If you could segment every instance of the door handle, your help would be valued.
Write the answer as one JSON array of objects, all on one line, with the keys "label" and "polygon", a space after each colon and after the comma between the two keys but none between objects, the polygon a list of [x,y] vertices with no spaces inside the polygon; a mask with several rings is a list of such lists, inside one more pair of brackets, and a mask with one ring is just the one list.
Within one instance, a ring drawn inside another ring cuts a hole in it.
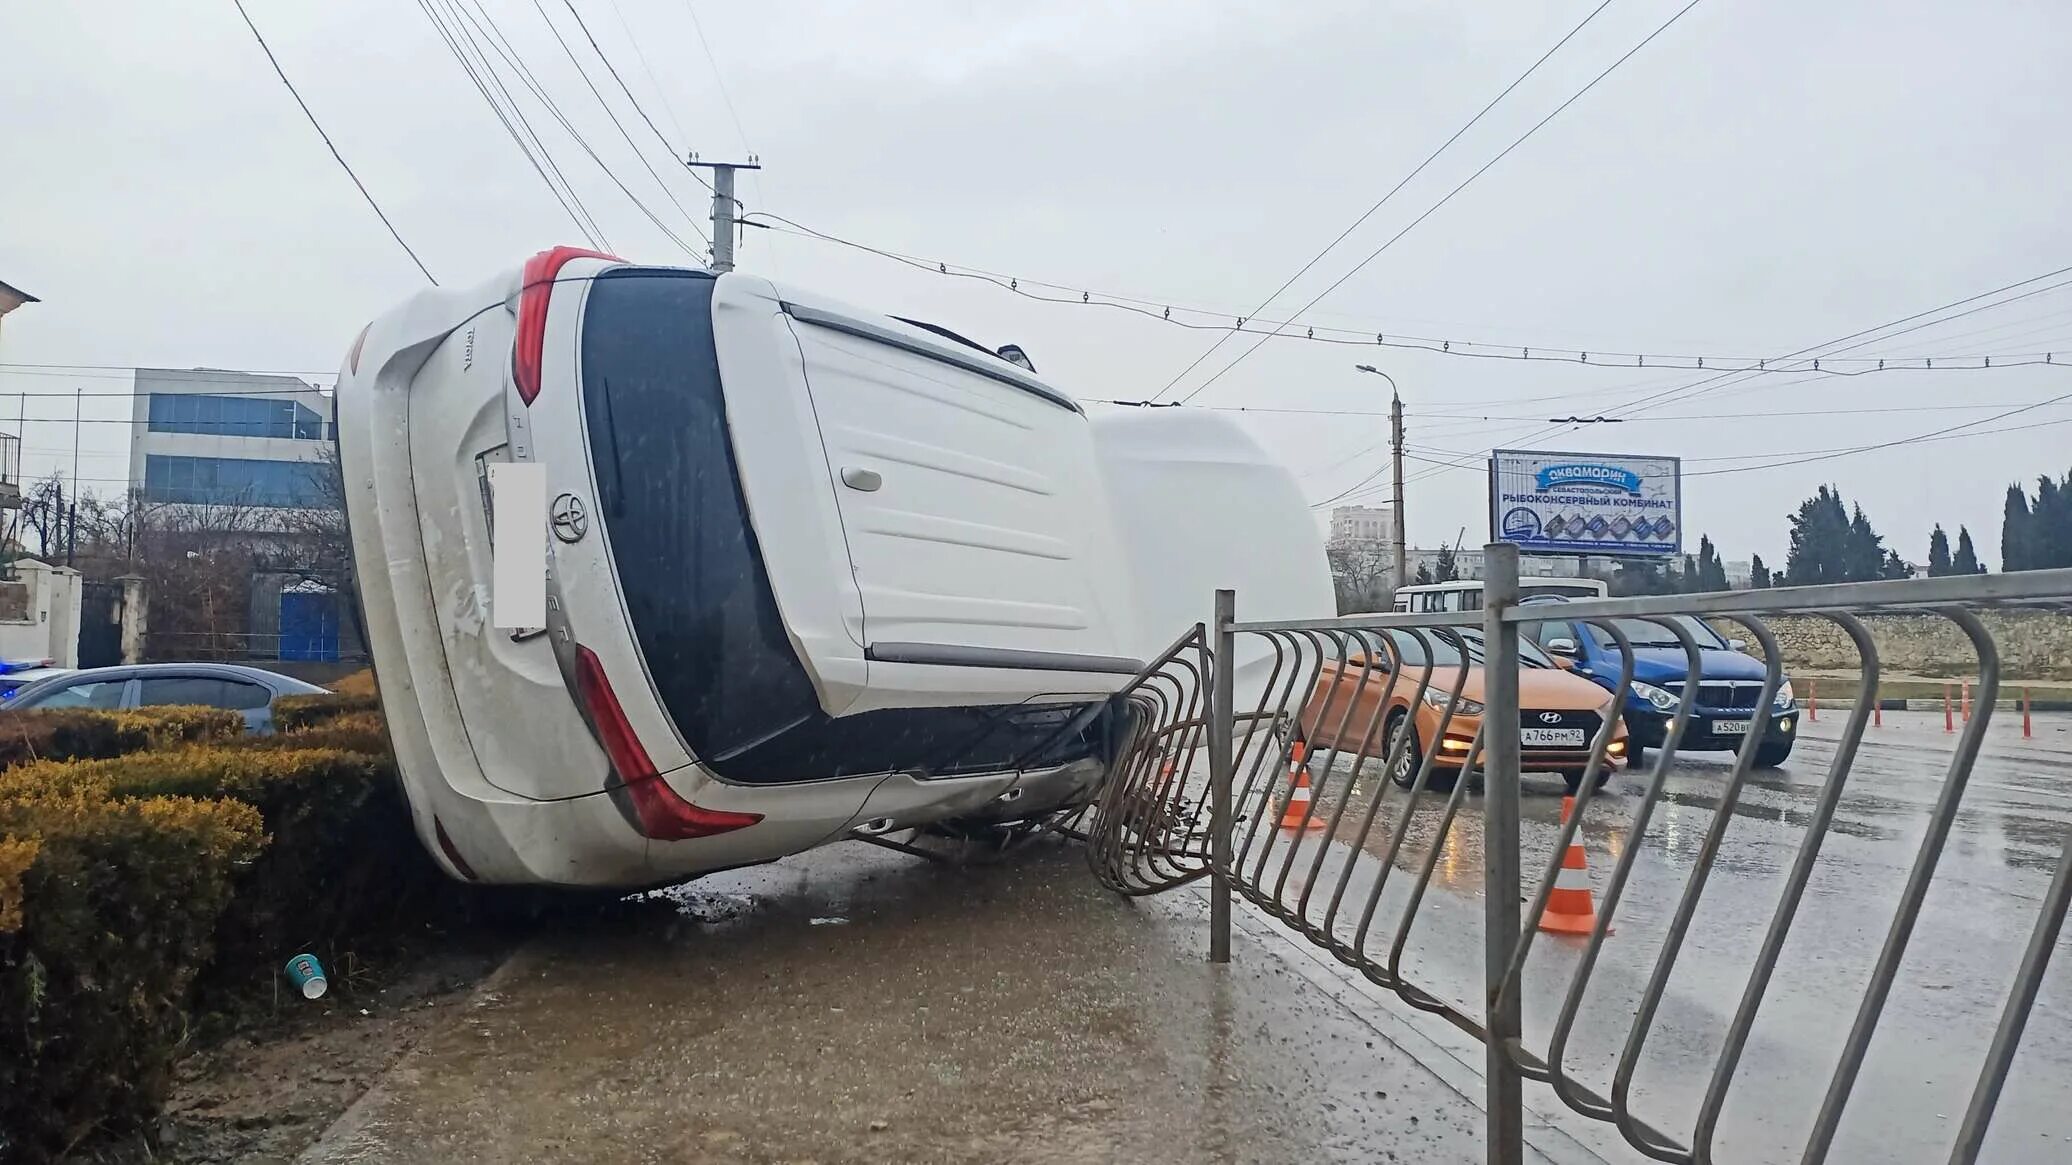
[{"label": "door handle", "polygon": [[847,466],[842,469],[840,475],[842,482],[848,487],[864,492],[874,492],[881,488],[883,481],[882,476],[874,470],[855,466]]}]

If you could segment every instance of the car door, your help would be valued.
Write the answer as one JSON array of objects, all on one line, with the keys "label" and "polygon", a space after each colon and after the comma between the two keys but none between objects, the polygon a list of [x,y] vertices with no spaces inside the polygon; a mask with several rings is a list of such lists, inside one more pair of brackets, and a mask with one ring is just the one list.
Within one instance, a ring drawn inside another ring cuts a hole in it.
[{"label": "car door", "polygon": [[[1128,673],[1133,661],[1116,662],[1133,602],[1100,488],[1090,429],[1078,405],[1011,364],[898,325],[787,302],[838,505],[862,613],[860,632],[875,689],[903,686],[899,665],[961,665],[964,683],[975,682],[971,668]],[[1012,685],[1000,694],[1021,698],[1058,687],[1053,676],[1025,692]],[[925,690],[930,679],[906,676]],[[890,703],[909,702],[888,690]]]},{"label": "car door", "polygon": [[136,707],[169,706],[200,706],[236,711],[245,719],[247,733],[269,734],[274,730],[271,709],[272,691],[261,684],[246,680],[212,675],[160,674],[140,677],[135,702]]}]

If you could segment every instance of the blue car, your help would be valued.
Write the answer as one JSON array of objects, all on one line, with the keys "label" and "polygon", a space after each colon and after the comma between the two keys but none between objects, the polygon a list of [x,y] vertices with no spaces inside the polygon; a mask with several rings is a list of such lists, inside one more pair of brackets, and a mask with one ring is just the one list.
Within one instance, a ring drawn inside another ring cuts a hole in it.
[{"label": "blue car", "polygon": [[[1702,620],[1691,616],[1672,616],[1701,648],[1701,674],[1696,681],[1696,703],[1678,751],[1738,751],[1752,727],[1765,677],[1765,663],[1740,651],[1741,642],[1725,640]],[[1634,678],[1621,704],[1630,739],[1629,764],[1639,764],[1647,748],[1660,747],[1682,700],[1689,696],[1693,685],[1684,648],[1671,630],[1650,620],[1621,618],[1612,620],[1634,648]],[[1622,669],[1621,653],[1609,632],[1603,628],[1558,617],[1563,599],[1528,600],[1533,607],[1546,606],[1546,618],[1521,625],[1521,633],[1552,656],[1574,662],[1574,672],[1612,690]],[[1771,718],[1753,759],[1757,768],[1774,768],[1784,763],[1792,751],[1798,719],[1792,684],[1786,677],[1775,694]]]},{"label": "blue car", "polygon": [[288,676],[245,665],[210,663],[157,663],[105,667],[58,673],[24,683],[0,701],[0,711],[78,708],[112,710],[169,705],[210,707],[235,711],[244,718],[248,733],[263,735],[273,732],[272,702],[284,696],[322,694],[325,689]]}]

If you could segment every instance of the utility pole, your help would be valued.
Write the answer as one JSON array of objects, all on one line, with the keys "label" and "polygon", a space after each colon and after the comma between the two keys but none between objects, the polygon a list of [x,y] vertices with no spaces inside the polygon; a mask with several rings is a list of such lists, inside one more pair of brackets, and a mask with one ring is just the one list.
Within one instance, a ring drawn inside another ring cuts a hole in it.
[{"label": "utility pole", "polygon": [[1394,516],[1394,570],[1398,588],[1410,582],[1407,572],[1407,541],[1404,517],[1404,431],[1402,401],[1394,392],[1394,384],[1391,380],[1392,392],[1391,420],[1392,436],[1392,489]]},{"label": "utility pole", "polygon": [[1407,572],[1407,536],[1404,508],[1404,435],[1403,412],[1399,389],[1392,377],[1371,365],[1359,364],[1356,370],[1382,376],[1390,384],[1392,393],[1391,416],[1393,531],[1393,563],[1394,587],[1402,587],[1410,582]]},{"label": "utility pole", "polygon": [[81,418],[81,406],[83,398],[83,389],[75,388],[74,446],[71,473],[74,497],[79,495],[79,469]]},{"label": "utility pole", "polygon": [[713,172],[711,212],[711,266],[714,271],[725,272],[735,269],[735,256],[738,201],[734,195],[736,171],[761,169],[758,156],[751,154],[745,162],[705,162],[692,153],[685,161],[688,167],[709,169]]}]

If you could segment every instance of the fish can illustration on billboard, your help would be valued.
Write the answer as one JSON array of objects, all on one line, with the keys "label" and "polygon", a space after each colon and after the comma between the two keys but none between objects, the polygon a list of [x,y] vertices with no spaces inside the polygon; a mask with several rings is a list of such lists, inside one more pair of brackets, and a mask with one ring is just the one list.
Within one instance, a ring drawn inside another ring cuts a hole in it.
[{"label": "fish can illustration on billboard", "polygon": [[1492,539],[1515,543],[1523,553],[1661,557],[1682,555],[1680,462],[1678,458],[1640,455],[1514,450],[1496,450],[1490,458],[1490,510]]}]

